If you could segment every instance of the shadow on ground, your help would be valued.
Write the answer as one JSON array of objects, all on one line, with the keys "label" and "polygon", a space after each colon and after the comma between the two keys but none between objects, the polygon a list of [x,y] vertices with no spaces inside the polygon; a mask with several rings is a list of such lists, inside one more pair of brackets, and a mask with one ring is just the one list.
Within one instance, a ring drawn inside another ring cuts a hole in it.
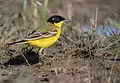
[{"label": "shadow on ground", "polygon": [[30,65],[36,64],[39,63],[39,54],[35,52],[31,51],[33,52],[22,53],[24,54],[25,58],[23,57],[22,55],[19,55],[9,59],[8,61],[3,64],[4,66],[13,65],[28,65],[28,64],[25,59],[27,59]]}]

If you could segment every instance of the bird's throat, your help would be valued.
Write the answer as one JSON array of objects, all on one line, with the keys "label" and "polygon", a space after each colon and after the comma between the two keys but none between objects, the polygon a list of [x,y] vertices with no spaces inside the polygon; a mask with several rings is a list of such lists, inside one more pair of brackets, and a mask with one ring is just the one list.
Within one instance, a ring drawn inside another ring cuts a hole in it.
[{"label": "bird's throat", "polygon": [[58,23],[54,23],[54,25],[58,27],[60,30],[64,21],[62,21]]}]

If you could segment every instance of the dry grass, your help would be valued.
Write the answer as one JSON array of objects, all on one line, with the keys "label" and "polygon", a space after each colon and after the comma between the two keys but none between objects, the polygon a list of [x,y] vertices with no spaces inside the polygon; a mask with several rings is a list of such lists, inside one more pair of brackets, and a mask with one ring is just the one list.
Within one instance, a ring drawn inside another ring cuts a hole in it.
[{"label": "dry grass", "polygon": [[[29,82],[30,83],[59,83],[57,82],[66,83],[119,83],[120,79],[120,65],[119,61],[117,61],[120,56],[120,40],[119,36],[112,36],[108,37],[104,35],[104,36],[97,36],[94,29],[97,27],[98,24],[99,8],[96,8],[95,16],[94,14],[92,19],[86,16],[81,16],[81,20],[80,18],[79,21],[75,19],[70,23],[64,26],[63,32],[61,35],[60,39],[53,45],[49,48],[45,49],[44,52],[46,53],[43,59],[45,63],[44,65],[40,67],[35,64],[30,67],[25,65],[14,65],[9,66],[5,69],[4,67],[1,67],[0,72],[0,83],[17,83],[21,82],[25,83]],[[47,9],[48,0],[44,0],[47,1],[43,3],[39,1],[33,0],[28,1],[28,0],[21,1],[11,0],[13,1],[8,1],[4,5],[0,6],[0,58],[0,62],[3,63],[10,59],[12,56],[12,58],[19,55],[23,55],[26,51],[24,48],[28,45],[17,45],[9,47],[5,45],[9,42],[10,42],[18,40],[23,39],[33,30],[38,28],[46,18],[47,14],[50,10]],[[80,30],[80,27],[86,23],[90,26],[90,28],[94,30],[90,33],[84,32]],[[69,2],[68,9],[68,18],[72,18],[72,13],[71,7],[73,7],[71,3],[72,2]],[[31,50],[36,53],[36,49]],[[41,16],[41,12],[42,10],[42,14]],[[39,20],[43,20],[42,22]]]}]

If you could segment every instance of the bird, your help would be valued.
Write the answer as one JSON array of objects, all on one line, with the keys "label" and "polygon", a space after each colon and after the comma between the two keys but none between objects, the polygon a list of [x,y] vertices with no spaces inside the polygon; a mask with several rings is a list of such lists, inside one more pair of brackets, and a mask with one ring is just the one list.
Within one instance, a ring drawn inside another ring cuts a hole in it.
[{"label": "bird", "polygon": [[39,53],[40,54],[42,54],[43,49],[44,49],[50,46],[56,42],[60,36],[61,32],[61,30],[63,23],[68,21],[70,20],[66,19],[63,17],[59,15],[54,15],[50,17],[47,19],[47,20],[46,24],[42,26],[39,32],[38,33],[35,31],[31,32],[28,37],[22,40],[13,42],[11,43],[6,44],[10,46],[16,44],[27,44],[35,47],[40,48]]}]

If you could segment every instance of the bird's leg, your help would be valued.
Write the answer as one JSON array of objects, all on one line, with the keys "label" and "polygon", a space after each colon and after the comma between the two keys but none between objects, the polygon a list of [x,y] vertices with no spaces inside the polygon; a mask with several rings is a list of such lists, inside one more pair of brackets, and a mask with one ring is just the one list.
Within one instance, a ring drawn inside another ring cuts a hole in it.
[{"label": "bird's leg", "polygon": [[40,55],[44,55],[43,54],[42,52],[44,48],[41,48],[39,51]]},{"label": "bird's leg", "polygon": [[43,58],[41,56],[43,55],[42,50],[45,48],[40,48],[39,53],[39,61],[41,61],[43,66],[44,63]]}]

